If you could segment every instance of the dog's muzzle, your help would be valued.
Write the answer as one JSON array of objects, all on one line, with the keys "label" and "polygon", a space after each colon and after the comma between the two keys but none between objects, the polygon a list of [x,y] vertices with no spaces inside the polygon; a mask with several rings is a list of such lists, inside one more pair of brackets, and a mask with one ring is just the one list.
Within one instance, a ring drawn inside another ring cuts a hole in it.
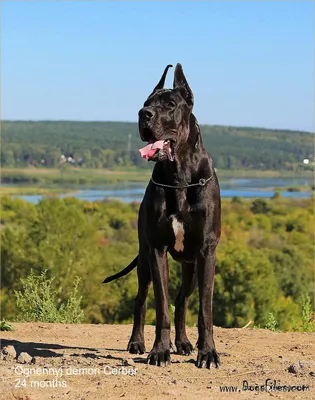
[{"label": "dog's muzzle", "polygon": [[154,132],[154,122],[156,115],[156,110],[152,107],[144,107],[138,112],[139,118],[139,123],[138,121],[140,137],[143,141],[147,141],[149,144],[139,150],[141,157],[149,161],[162,161],[167,159],[174,162],[175,151],[174,150],[174,141],[169,138],[160,138],[164,135],[158,135],[157,132]]},{"label": "dog's muzzle", "polygon": [[166,159],[169,159],[170,161],[174,161],[174,149],[172,145],[172,143],[170,139],[165,139],[167,140],[150,141],[149,144],[139,150],[140,153],[142,157],[143,158],[149,161],[162,161]]}]

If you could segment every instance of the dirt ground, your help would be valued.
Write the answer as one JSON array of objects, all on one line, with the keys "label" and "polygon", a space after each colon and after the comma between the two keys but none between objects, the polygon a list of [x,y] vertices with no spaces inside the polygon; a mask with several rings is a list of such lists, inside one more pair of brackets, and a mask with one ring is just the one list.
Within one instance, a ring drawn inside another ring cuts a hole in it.
[{"label": "dirt ground", "polygon": [[[131,355],[125,351],[131,331],[131,325],[74,325],[35,323],[13,323],[13,332],[1,332],[1,347],[13,345],[17,353],[26,352],[34,358],[31,364],[21,364],[17,360],[1,359],[0,364],[0,398],[7,400],[15,399],[24,400],[66,399],[80,400],[119,399],[204,399],[214,397],[218,399],[288,398],[297,399],[315,399],[315,335],[307,333],[283,333],[257,329],[231,329],[215,328],[216,347],[221,357],[221,367],[217,369],[199,369],[195,367],[196,351],[190,356],[171,355],[171,364],[166,367],[151,366],[146,364],[146,354],[140,356]],[[145,330],[147,351],[151,350],[154,338],[154,326],[146,326]],[[188,328],[188,335],[192,343],[197,343],[197,328]],[[273,386],[272,390],[266,392],[262,387],[268,378],[268,387]],[[172,340],[174,340],[174,331],[172,327]],[[295,363],[295,367],[288,368]]]}]

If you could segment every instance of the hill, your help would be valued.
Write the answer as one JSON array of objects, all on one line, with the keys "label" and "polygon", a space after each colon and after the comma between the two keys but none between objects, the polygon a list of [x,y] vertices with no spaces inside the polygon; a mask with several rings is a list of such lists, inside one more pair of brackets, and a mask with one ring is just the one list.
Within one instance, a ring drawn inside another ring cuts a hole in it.
[{"label": "hill", "polygon": [[[1,167],[22,167],[32,164],[40,164],[41,160],[48,167],[56,167],[60,165],[60,155],[72,156],[77,161],[82,159],[82,165],[88,168],[110,168],[134,166],[142,168],[151,168],[151,164],[144,161],[139,157],[138,149],[144,145],[140,140],[136,123],[120,122],[82,122],[60,121],[2,121],[2,128]],[[313,135],[307,132],[298,131],[237,127],[201,125],[202,134],[205,146],[214,160],[217,169],[246,169],[291,170],[302,164],[303,158],[314,158],[314,148]]]}]

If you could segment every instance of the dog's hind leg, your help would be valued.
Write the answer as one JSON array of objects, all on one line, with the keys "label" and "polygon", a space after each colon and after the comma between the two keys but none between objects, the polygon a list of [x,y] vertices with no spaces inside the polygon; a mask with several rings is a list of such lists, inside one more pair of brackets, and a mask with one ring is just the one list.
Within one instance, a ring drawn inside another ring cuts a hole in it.
[{"label": "dog's hind leg", "polygon": [[169,269],[166,251],[159,251],[156,249],[152,249],[150,253],[150,265],[152,276],[156,307],[156,326],[155,341],[152,349],[147,358],[147,362],[153,365],[164,366],[168,365],[170,362],[170,320],[168,306],[168,287]]},{"label": "dog's hind leg", "polygon": [[220,359],[215,347],[213,336],[213,295],[214,281],[216,257],[215,250],[208,245],[208,246],[199,257],[197,267],[199,291],[199,307],[198,330],[198,343],[197,341],[198,353],[196,366],[200,368],[207,367],[209,369],[212,363],[217,368],[220,364]]},{"label": "dog's hind leg", "polygon": [[186,313],[188,302],[189,297],[195,289],[197,282],[196,263],[188,263],[182,262],[182,284],[179,291],[175,301],[175,330],[176,334],[175,339],[175,343],[177,350],[177,354],[189,355],[193,351],[193,347],[187,337],[186,330]]},{"label": "dog's hind leg", "polygon": [[128,351],[133,354],[142,354],[145,352],[144,333],[144,328],[146,312],[146,300],[151,281],[151,274],[148,257],[148,249],[143,249],[139,251],[138,267],[137,271],[138,277],[138,291],[137,295],[135,299],[134,314],[134,321],[132,334],[127,348]]}]

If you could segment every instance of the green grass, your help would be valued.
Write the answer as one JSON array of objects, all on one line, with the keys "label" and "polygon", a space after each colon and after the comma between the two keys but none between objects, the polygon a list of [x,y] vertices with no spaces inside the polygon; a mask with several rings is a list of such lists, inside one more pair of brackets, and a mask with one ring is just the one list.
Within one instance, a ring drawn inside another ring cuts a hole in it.
[{"label": "green grass", "polygon": [[65,193],[74,193],[75,191],[70,189],[56,188],[49,188],[29,187],[0,187],[0,198],[4,196],[10,195],[14,196],[15,195],[35,195],[54,196]]},{"label": "green grass", "polygon": [[[71,184],[75,185],[94,184],[116,183],[123,182],[130,182],[147,183],[151,175],[151,170],[145,170],[133,167],[128,169],[111,170],[99,169],[81,169],[77,168],[55,169],[44,168],[40,169],[32,168],[1,169],[1,179],[2,183],[19,184]],[[307,171],[296,173],[289,171],[268,171],[246,170],[218,170],[217,173],[220,180],[234,178],[261,178],[292,177],[296,178],[301,177],[312,177],[312,171]]]},{"label": "green grass", "polygon": [[1,179],[2,183],[29,184],[71,184],[80,185],[89,184],[116,183],[128,181],[137,182],[147,182],[151,175],[151,171],[145,170],[117,171],[113,171],[101,169],[68,169],[64,170],[52,169],[26,169],[2,169],[1,174]]},{"label": "green grass", "polygon": [[284,170],[227,170],[220,170],[222,169],[216,171],[219,178],[225,177],[230,178],[279,178],[313,178],[313,171],[307,171],[309,170],[301,171],[296,171],[296,172]]},{"label": "green grass", "polygon": [[260,189],[260,190],[265,191],[270,191],[274,190],[280,194],[282,192],[292,192],[290,193],[297,192],[310,192],[315,190],[314,187],[314,185],[306,184],[307,185],[299,186],[293,186],[295,187],[290,186],[286,187],[287,186],[279,187],[275,187],[277,188],[271,187],[265,187]]}]

